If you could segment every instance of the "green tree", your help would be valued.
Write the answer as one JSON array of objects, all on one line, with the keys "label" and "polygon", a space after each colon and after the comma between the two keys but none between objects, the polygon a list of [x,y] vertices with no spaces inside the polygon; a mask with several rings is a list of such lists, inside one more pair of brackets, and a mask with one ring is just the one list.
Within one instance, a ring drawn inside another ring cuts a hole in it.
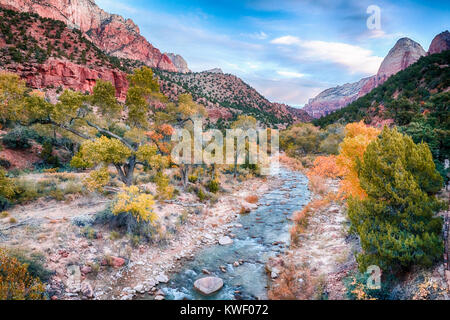
[{"label": "green tree", "polygon": [[442,188],[443,180],[435,168],[430,151],[426,143],[415,144],[411,138],[400,133],[395,129],[389,129],[385,127],[379,138],[373,141],[366,149],[363,159],[358,165],[358,174],[361,186],[368,195],[362,200],[354,198],[349,200],[348,214],[352,225],[352,230],[359,235],[363,252],[357,256],[357,261],[362,272],[370,265],[378,265],[385,271],[390,272],[408,268],[413,265],[429,266],[442,256],[443,248],[441,236],[442,220],[434,215],[445,206],[435,198],[435,194]]}]

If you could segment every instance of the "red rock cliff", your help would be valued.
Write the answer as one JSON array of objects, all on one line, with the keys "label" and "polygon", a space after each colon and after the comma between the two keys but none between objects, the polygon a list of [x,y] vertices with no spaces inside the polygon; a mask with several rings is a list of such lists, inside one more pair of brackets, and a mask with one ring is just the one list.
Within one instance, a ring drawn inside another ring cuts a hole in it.
[{"label": "red rock cliff", "polygon": [[142,61],[149,66],[176,72],[177,68],[168,57],[160,52],[160,50],[154,47],[140,34],[140,30],[131,19],[125,19],[118,15],[109,14],[97,6],[93,0],[43,0],[39,1],[29,0],[0,0],[0,5],[17,11],[38,13],[40,16],[63,21],[71,27],[78,28],[96,45],[107,53],[114,56]]}]

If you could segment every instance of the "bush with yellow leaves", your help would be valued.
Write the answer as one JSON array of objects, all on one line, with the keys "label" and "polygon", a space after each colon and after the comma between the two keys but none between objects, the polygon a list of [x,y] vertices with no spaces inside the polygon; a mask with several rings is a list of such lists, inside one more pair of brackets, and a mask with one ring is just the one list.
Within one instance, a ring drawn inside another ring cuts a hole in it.
[{"label": "bush with yellow leaves", "polygon": [[20,263],[15,257],[9,256],[5,250],[0,249],[0,300],[40,300],[45,299],[45,294],[44,296],[45,289],[40,280],[31,276],[28,271],[28,265]]},{"label": "bush with yellow leaves", "polygon": [[124,187],[121,192],[117,195],[117,199],[112,208],[112,214],[117,215],[127,213],[131,214],[137,222],[148,222],[153,223],[157,219],[157,215],[154,213],[153,208],[154,203],[153,196],[148,194],[142,193],[138,190],[140,189],[136,186],[132,186],[128,187]]},{"label": "bush with yellow leaves", "polygon": [[87,178],[84,179],[84,184],[87,190],[91,192],[94,191],[99,191],[99,192],[103,191],[103,188],[108,184],[110,180],[110,176],[107,167],[103,167],[99,169],[92,171]]}]

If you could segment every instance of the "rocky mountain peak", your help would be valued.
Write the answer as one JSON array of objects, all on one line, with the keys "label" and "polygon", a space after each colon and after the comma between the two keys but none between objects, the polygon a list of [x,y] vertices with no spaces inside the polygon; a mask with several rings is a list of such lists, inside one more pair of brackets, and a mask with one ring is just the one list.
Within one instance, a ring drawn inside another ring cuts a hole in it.
[{"label": "rocky mountain peak", "polygon": [[180,55],[172,53],[165,53],[165,55],[167,55],[173,63],[177,69],[179,73],[188,73],[192,71],[188,68],[188,65],[184,58]]},{"label": "rocky mountain peak", "polygon": [[400,38],[385,58],[382,63],[377,74],[377,79],[379,85],[387,79],[387,78],[396,73],[407,68],[410,65],[414,63],[421,57],[426,55],[425,51],[420,44],[408,38]]},{"label": "rocky mountain peak", "polygon": [[449,50],[450,50],[450,32],[447,30],[437,35],[432,41],[429,48],[428,54],[434,54]]}]

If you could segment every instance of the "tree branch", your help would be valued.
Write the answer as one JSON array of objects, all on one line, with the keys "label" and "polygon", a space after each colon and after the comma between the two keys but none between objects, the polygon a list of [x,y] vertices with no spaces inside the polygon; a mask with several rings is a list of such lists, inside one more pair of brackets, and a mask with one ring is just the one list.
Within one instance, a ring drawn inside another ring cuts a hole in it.
[{"label": "tree branch", "polygon": [[91,121],[86,120],[86,123],[90,126],[96,129],[100,132],[104,134],[106,134],[120,141],[131,150],[135,152],[136,150],[137,152],[137,148],[133,147],[131,144],[121,137],[113,133],[108,130],[102,128],[97,125],[90,122]]}]

